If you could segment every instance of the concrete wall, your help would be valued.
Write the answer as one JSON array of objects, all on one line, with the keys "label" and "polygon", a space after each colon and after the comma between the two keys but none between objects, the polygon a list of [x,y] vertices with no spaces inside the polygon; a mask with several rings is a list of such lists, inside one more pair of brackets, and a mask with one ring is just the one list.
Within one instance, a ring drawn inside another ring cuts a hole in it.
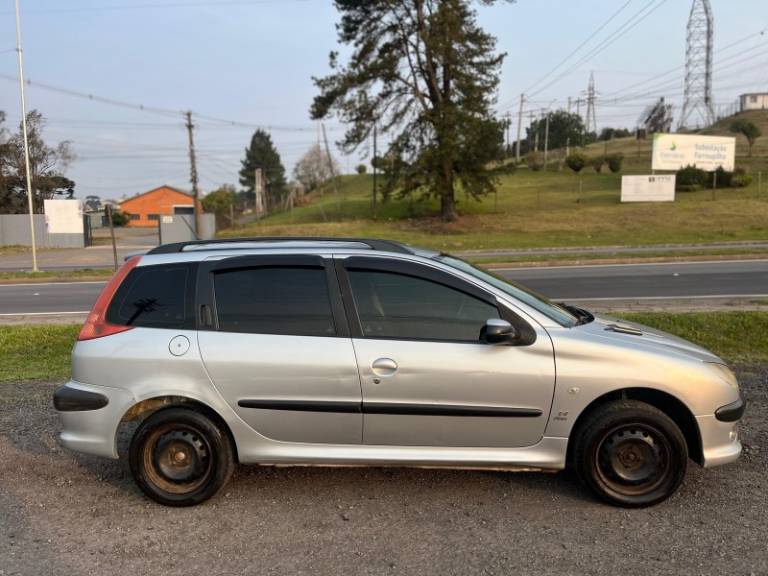
[{"label": "concrete wall", "polygon": [[[29,215],[25,214],[13,215],[0,215],[0,246],[18,245],[23,246],[31,246]],[[34,214],[35,237],[37,246],[43,248],[84,248],[84,236],[82,232],[78,234],[50,234],[47,230],[45,215]]]},{"label": "concrete wall", "polygon": [[[167,244],[181,242],[187,242],[196,240],[194,232],[194,215],[176,215],[174,216],[162,216],[160,222],[160,234],[161,244]],[[202,227],[200,239],[205,240],[209,240],[215,237],[216,229],[215,214],[202,214]]]}]

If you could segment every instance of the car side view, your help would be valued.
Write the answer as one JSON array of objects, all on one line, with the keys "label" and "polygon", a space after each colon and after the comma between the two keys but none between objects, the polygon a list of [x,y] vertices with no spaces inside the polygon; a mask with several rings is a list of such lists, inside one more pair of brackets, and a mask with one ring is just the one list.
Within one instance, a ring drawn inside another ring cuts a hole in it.
[{"label": "car side view", "polygon": [[139,487],[153,500],[169,506],[189,506],[208,500],[228,482],[236,463],[269,465],[398,466],[557,471],[572,465],[583,483],[606,502],[629,507],[653,505],[672,495],[684,480],[689,458],[706,468],[735,461],[741,452],[737,426],[746,406],[733,373],[719,357],[687,341],[638,325],[593,315],[577,307],[555,303],[449,255],[382,240],[296,238],[256,238],[167,244],[128,260],[105,287],[81,331],[72,355],[72,379],[56,390],[53,401],[64,425],[59,439],[65,448],[118,459],[117,436],[121,423],[139,422],[129,444],[129,466]]}]

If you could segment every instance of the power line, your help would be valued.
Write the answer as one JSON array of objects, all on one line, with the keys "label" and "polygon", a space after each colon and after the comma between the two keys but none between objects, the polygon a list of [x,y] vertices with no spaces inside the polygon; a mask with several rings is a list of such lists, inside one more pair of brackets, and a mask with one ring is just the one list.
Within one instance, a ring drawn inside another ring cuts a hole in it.
[{"label": "power line", "polygon": [[650,0],[646,5],[628,19],[617,29],[599,44],[582,57],[568,70],[562,73],[542,87],[530,95],[535,96],[539,94],[572,73],[585,63],[591,60],[629,32],[637,26],[667,2],[667,0]]},{"label": "power line", "polygon": [[[226,0],[218,2],[204,1],[198,2],[185,1],[181,2],[159,3],[155,2],[149,3],[114,5],[90,6],[78,6],[62,8],[44,8],[24,10],[23,14],[44,14],[88,12],[98,12],[153,9],[184,8],[222,7],[233,6],[256,6],[270,4],[305,3],[310,0]],[[8,11],[1,11],[0,15],[7,15],[13,13]]]},{"label": "power line", "polygon": [[564,64],[572,58],[587,44],[609,24],[622,12],[623,12],[632,1],[633,0],[628,0],[625,3],[595,30],[581,43],[553,68],[538,80],[524,90],[524,93],[528,93],[539,84],[550,76],[560,68]]}]

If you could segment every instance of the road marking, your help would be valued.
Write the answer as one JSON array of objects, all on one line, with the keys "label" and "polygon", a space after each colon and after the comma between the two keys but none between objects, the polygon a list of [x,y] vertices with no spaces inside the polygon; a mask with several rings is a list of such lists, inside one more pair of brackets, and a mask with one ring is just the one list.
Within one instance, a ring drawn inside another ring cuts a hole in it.
[{"label": "road marking", "polygon": [[21,316],[45,316],[68,315],[82,315],[89,314],[91,311],[68,311],[66,312],[27,312],[5,313],[0,313],[0,317]]},{"label": "road marking", "polygon": [[703,261],[693,261],[642,263],[616,264],[567,265],[557,266],[536,266],[520,267],[488,268],[493,271],[531,271],[571,269],[610,268],[625,268],[655,266],[670,266],[681,265],[685,266],[705,264],[728,264],[739,263],[743,264],[760,263],[768,263],[768,259],[760,259],[746,260],[725,260]]},{"label": "road marking", "polygon": [[81,282],[59,282],[37,283],[18,283],[0,284],[0,288],[11,287],[20,287],[43,286],[64,286],[83,285],[87,285],[106,284],[108,281],[85,281]]}]

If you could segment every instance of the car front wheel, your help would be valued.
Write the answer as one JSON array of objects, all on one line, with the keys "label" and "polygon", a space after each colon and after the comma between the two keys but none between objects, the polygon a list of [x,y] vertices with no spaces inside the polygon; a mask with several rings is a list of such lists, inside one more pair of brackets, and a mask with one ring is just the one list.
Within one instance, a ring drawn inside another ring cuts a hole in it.
[{"label": "car front wheel", "polygon": [[232,445],[226,433],[209,418],[199,412],[185,408],[167,408],[152,414],[137,429],[132,439],[129,452],[130,468],[135,481],[144,493],[156,502],[169,506],[192,506],[205,501],[217,493],[228,481],[234,470],[234,455]]},{"label": "car front wheel", "polygon": [[657,504],[672,495],[681,485],[687,469],[688,453],[685,438],[676,424],[664,413],[652,406],[642,402],[630,400],[621,400],[602,405],[588,415],[588,419],[577,433],[573,456],[575,468],[582,482],[601,498],[613,504],[626,507],[639,507]]}]

